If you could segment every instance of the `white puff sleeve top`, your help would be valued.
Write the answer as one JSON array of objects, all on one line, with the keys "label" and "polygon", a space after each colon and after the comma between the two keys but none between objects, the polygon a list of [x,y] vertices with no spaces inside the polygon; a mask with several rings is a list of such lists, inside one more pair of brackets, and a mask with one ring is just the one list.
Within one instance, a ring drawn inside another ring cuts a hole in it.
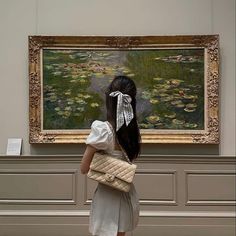
[{"label": "white puff sleeve top", "polygon": [[113,134],[109,127],[109,126],[106,122],[97,120],[94,120],[91,126],[91,131],[88,137],[87,138],[85,143],[90,145],[94,147],[99,150],[111,150],[113,147]]}]

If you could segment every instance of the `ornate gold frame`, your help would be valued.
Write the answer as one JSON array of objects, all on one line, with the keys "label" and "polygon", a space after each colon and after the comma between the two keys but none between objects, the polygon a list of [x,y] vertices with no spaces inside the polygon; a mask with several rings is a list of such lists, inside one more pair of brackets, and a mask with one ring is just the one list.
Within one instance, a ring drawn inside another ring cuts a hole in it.
[{"label": "ornate gold frame", "polygon": [[185,130],[187,131],[155,130],[145,130],[141,129],[142,143],[192,143],[219,144],[219,123],[218,104],[219,97],[218,93],[219,89],[219,35],[188,35],[186,36],[29,36],[29,143],[84,143],[90,130],[86,129],[74,131],[48,131],[46,132],[41,129],[42,89],[41,66],[41,52],[44,47],[60,47],[81,48],[79,47],[98,48],[131,49],[132,48],[175,48],[182,47],[193,48],[200,47],[205,49],[206,60],[205,67],[205,126],[204,130],[193,131]]}]

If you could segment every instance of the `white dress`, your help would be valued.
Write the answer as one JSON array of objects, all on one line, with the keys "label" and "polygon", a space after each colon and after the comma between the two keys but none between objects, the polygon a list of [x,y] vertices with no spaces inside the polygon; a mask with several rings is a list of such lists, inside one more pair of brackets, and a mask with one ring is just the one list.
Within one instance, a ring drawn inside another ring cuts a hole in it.
[{"label": "white dress", "polygon": [[[118,232],[126,232],[134,230],[138,223],[139,215],[139,198],[133,183],[129,192],[127,193],[117,190],[105,185],[98,183],[98,184],[93,196],[90,212],[89,225],[89,231],[92,235],[101,236],[116,236]],[[108,124],[106,122],[95,120],[91,126],[91,132],[87,138],[86,143],[100,150],[104,150],[115,157],[120,159],[124,158],[120,150],[114,150],[115,142],[112,131]]]}]

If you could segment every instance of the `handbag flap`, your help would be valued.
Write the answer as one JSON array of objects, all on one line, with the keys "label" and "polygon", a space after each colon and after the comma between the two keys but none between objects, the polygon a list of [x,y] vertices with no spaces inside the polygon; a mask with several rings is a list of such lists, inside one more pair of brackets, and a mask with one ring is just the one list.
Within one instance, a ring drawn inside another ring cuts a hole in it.
[{"label": "handbag flap", "polygon": [[99,172],[103,173],[107,173],[116,177],[126,182],[131,183],[135,174],[135,171],[137,167],[137,165],[133,164],[129,164],[128,162],[115,158],[108,154],[102,154],[98,152],[96,152],[90,165],[90,169]]}]

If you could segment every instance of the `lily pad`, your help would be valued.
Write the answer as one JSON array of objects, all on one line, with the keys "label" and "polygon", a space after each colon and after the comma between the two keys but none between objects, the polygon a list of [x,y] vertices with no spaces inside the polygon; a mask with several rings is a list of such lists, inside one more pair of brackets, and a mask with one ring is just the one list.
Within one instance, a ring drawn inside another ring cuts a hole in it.
[{"label": "lily pad", "polygon": [[190,108],[196,108],[197,106],[197,104],[193,103],[188,103],[190,104],[186,104],[186,108],[192,109]]},{"label": "lily pad", "polygon": [[142,124],[139,124],[139,128],[142,129],[153,129],[154,127],[154,125],[149,123],[148,124],[144,123],[140,123]]},{"label": "lily pad", "polygon": [[173,112],[173,113],[168,114],[164,115],[165,117],[170,118],[172,119],[176,117],[176,113]]},{"label": "lily pad", "polygon": [[185,122],[186,121],[175,119],[173,119],[172,122],[177,125],[183,125]]},{"label": "lily pad", "polygon": [[51,102],[55,102],[57,100],[57,96],[55,94],[54,96],[50,96],[49,99]]},{"label": "lily pad", "polygon": [[149,127],[149,125],[144,123],[140,123],[142,124],[139,124],[139,128],[141,128],[148,129]]},{"label": "lily pad", "polygon": [[[161,87],[164,87],[162,88],[168,90],[171,86],[169,84],[165,84]],[[167,82],[168,82],[168,81],[167,80]]]},{"label": "lily pad", "polygon": [[176,101],[172,101],[171,104],[174,105],[182,104],[184,103],[180,100],[174,100]]},{"label": "lily pad", "polygon": [[65,106],[65,111],[71,111],[73,109],[69,106],[67,106],[66,108]]},{"label": "lily pad", "polygon": [[123,73],[127,74],[131,72],[129,71],[131,70],[125,69],[124,68]]},{"label": "lily pad", "polygon": [[151,102],[149,103],[156,104],[160,102],[156,99],[150,99],[149,101]]},{"label": "lily pad", "polygon": [[85,83],[87,81],[84,79],[80,79],[79,82],[81,83]]},{"label": "lily pad", "polygon": [[65,114],[64,113],[63,111],[58,111],[57,114],[61,116]]},{"label": "lily pad", "polygon": [[127,75],[127,76],[132,77],[134,77],[136,75],[132,73],[128,74]]},{"label": "lily pad", "polygon": [[152,90],[152,95],[158,95],[159,94],[159,90],[155,88],[153,89]]},{"label": "lily pad", "polygon": [[53,67],[52,65],[46,65],[46,67],[45,65],[46,69],[50,70],[54,68]]},{"label": "lily pad", "polygon": [[163,79],[164,78],[156,77],[152,79],[155,81],[162,81]]},{"label": "lily pad", "polygon": [[82,96],[86,99],[91,97],[91,95],[87,94],[86,94]]},{"label": "lily pad", "polygon": [[161,97],[165,97],[170,95],[166,93],[165,93],[161,93],[159,94]]},{"label": "lily pad", "polygon": [[76,102],[77,103],[82,104],[86,104],[88,102],[86,102],[82,99],[77,97],[75,98]]},{"label": "lily pad", "polygon": [[83,112],[85,110],[84,107],[78,107],[75,109],[81,112]]},{"label": "lily pad", "polygon": [[168,97],[163,97],[162,96],[161,101],[166,102],[170,101],[174,98],[170,96]]},{"label": "lily pad", "polygon": [[71,112],[69,111],[65,111],[64,114],[65,117],[69,117],[71,114]]},{"label": "lily pad", "polygon": [[176,104],[177,109],[178,108],[182,108],[185,107],[185,104],[183,103],[181,104]]},{"label": "lily pad", "polygon": [[74,83],[78,82],[78,80],[72,80],[69,82]]},{"label": "lily pad", "polygon": [[99,104],[97,103],[91,103],[90,106],[93,107],[99,107]]},{"label": "lily pad", "polygon": [[183,80],[172,79],[171,81],[170,79],[170,82],[172,85],[179,86],[181,82],[182,84]]},{"label": "lily pad", "polygon": [[198,125],[194,123],[187,123],[183,125],[187,128],[196,128]]},{"label": "lily pad", "polygon": [[60,71],[56,71],[52,73],[54,74],[53,75],[57,76],[62,74],[62,72]]},{"label": "lily pad", "polygon": [[183,96],[185,99],[197,99],[199,97],[196,95],[187,95],[187,94]]},{"label": "lily pad", "polygon": [[188,107],[184,108],[184,111],[189,112],[193,112],[197,109],[193,108],[186,108]]},{"label": "lily pad", "polygon": [[159,121],[160,119],[160,117],[155,115],[151,115],[153,116],[150,116],[146,118],[148,122],[153,123],[155,123]]}]

